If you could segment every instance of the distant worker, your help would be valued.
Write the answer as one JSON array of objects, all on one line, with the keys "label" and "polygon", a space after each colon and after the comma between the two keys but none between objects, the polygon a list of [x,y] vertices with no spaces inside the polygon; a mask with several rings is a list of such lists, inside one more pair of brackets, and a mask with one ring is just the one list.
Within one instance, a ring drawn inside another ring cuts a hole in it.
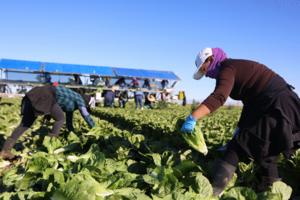
[{"label": "distant worker", "polygon": [[73,111],[78,109],[90,128],[94,127],[94,123],[87,110],[88,103],[88,99],[87,95],[85,101],[82,96],[75,92],[67,88],[60,86],[55,87],[50,85],[46,86],[36,87],[29,91],[22,100],[21,109],[21,115],[23,116],[20,125],[15,129],[10,137],[8,137],[3,146],[0,155],[3,159],[13,160],[15,157],[11,152],[11,151],[18,139],[26,130],[30,128],[36,119],[38,115],[43,115],[52,117],[55,121],[51,131],[48,135],[52,137],[55,137],[59,135],[59,132],[65,121],[65,117],[63,111],[67,112],[66,113],[66,117],[67,127],[69,131],[74,131],[72,121]]},{"label": "distant worker", "polygon": [[52,84],[51,80],[52,78],[51,79],[51,74],[49,72],[45,72],[44,75],[46,85],[47,84]]},{"label": "distant worker", "polygon": [[144,106],[146,108],[152,109],[154,108],[153,104],[155,103],[156,99],[156,94],[154,93],[150,93],[145,97],[145,101]]},{"label": "distant worker", "polygon": [[104,92],[104,107],[113,107],[114,105],[115,91],[113,87],[111,87],[107,89]]},{"label": "distant worker", "polygon": [[78,85],[82,85],[82,82],[80,76],[77,74],[72,75],[74,76],[74,83]]},{"label": "distant worker", "polygon": [[97,75],[90,75],[90,80],[93,86],[94,84],[96,86],[101,84],[101,78]]},{"label": "distant worker", "polygon": [[186,106],[187,102],[185,93],[182,101],[182,106]]},{"label": "distant worker", "polygon": [[144,92],[145,102],[144,104],[145,108],[151,108],[151,109],[153,108],[152,103],[153,102],[149,100],[152,100],[152,96],[150,96],[150,92],[148,92],[152,89],[150,85],[150,81],[149,79],[145,79],[144,82],[143,86],[141,87],[144,89],[149,91]]},{"label": "distant worker", "polygon": [[111,78],[107,77],[105,79],[105,85],[106,87],[110,87],[111,86],[110,79]]},{"label": "distant worker", "polygon": [[229,96],[236,100],[241,100],[244,104],[241,116],[239,120],[238,125],[233,137],[226,147],[224,158],[215,160],[215,166],[212,171],[211,180],[214,196],[220,195],[231,179],[241,159],[252,158],[256,164],[260,167],[259,182],[255,189],[259,192],[266,190],[274,182],[279,180],[279,176],[277,166],[277,161],[281,152],[288,158],[299,148],[300,132],[300,99],[294,91],[292,86],[287,83],[283,78],[264,65],[254,61],[228,58],[223,50],[219,48],[205,48],[197,55],[195,64],[197,68],[193,78],[197,80],[204,76],[216,79],[216,85],[212,94],[210,95],[188,116],[181,129],[184,132],[191,133],[195,127],[196,121],[213,112],[223,105]]},{"label": "distant worker", "polygon": [[143,95],[144,97],[143,93],[144,92],[139,88],[138,87],[136,91],[134,91],[134,96],[136,107],[134,108],[139,109],[143,109]]},{"label": "distant worker", "polygon": [[131,82],[130,85],[132,88],[138,88],[139,86],[139,82],[137,78],[133,77]]},{"label": "distant worker", "polygon": [[120,91],[119,96],[119,100],[118,98],[119,102],[119,107],[124,108],[126,107],[126,104],[128,100],[128,91],[124,90],[122,91]]},{"label": "distant worker", "polygon": [[167,90],[169,82],[169,81],[165,79],[161,81],[161,90],[162,88],[161,96],[161,100],[164,101],[165,101],[168,94]]},{"label": "distant worker", "polygon": [[161,86],[163,90],[168,88],[169,81],[165,79],[161,81]]},{"label": "distant worker", "polygon": [[148,90],[151,90],[150,81],[149,79],[145,79],[142,87]]},{"label": "distant worker", "polygon": [[135,108],[138,109],[138,108],[143,109],[143,98],[144,94],[139,85],[139,83],[137,79],[135,78],[133,78],[131,83],[132,87],[134,90],[134,98],[136,106]]},{"label": "distant worker", "polygon": [[52,78],[51,79],[51,74],[49,72],[45,72],[37,75],[37,80],[42,83],[47,84],[52,84],[51,80]]},{"label": "distant worker", "polygon": [[186,104],[186,96],[184,91],[179,91],[178,97],[179,98],[177,99],[182,101],[182,106],[185,106]]},{"label": "distant worker", "polygon": [[118,79],[115,83],[115,85],[117,85],[121,88],[123,88],[127,86],[126,82],[124,77],[122,77]]}]

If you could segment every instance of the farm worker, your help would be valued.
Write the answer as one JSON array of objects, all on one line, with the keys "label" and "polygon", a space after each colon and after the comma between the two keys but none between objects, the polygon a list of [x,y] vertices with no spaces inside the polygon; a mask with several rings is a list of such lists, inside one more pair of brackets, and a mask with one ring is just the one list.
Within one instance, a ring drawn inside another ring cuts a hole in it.
[{"label": "farm worker", "polygon": [[135,108],[138,109],[139,107],[142,111],[143,107],[143,101],[144,93],[140,87],[139,83],[136,78],[133,78],[132,85],[133,89],[135,89],[134,92],[134,98],[136,106]]},{"label": "farm worker", "polygon": [[15,156],[11,153],[11,150],[20,136],[29,128],[31,127],[35,120],[39,115],[51,116],[55,121],[51,131],[48,135],[52,137],[58,136],[60,130],[63,125],[65,118],[63,111],[66,112],[66,119],[67,127],[70,132],[74,130],[72,123],[73,111],[78,109],[85,120],[90,127],[94,127],[94,123],[87,110],[87,101],[88,97],[85,95],[86,103],[82,96],[70,89],[60,86],[55,87],[50,85],[45,86],[36,87],[31,90],[26,94],[22,100],[21,108],[21,112],[22,118],[20,125],[15,129],[10,137],[8,137],[3,146],[0,154],[3,159],[14,159]]},{"label": "farm worker", "polygon": [[149,89],[150,91],[152,88],[150,84],[150,80],[149,79],[145,79],[143,84],[142,87],[144,90],[148,90],[149,91],[147,91],[143,93],[144,95],[145,100],[144,105],[147,108],[151,108],[151,109],[153,108],[152,103],[152,101],[150,101],[152,97],[151,95],[150,97]]},{"label": "farm worker", "polygon": [[139,87],[139,80],[138,82],[137,78],[133,77],[131,83],[130,82],[131,87],[135,88]]},{"label": "farm worker", "polygon": [[109,87],[108,89],[104,91],[104,107],[113,107],[114,103],[115,93],[115,89],[113,87]]},{"label": "farm worker", "polygon": [[119,102],[119,107],[121,108],[125,108],[126,104],[128,100],[128,91],[126,90],[124,90],[120,92],[118,100]]},{"label": "farm worker", "polygon": [[118,79],[115,83],[116,86],[117,84],[120,88],[124,88],[128,85],[127,84],[124,77],[122,77]]},{"label": "farm worker", "polygon": [[[78,109],[79,110],[81,115],[84,119],[90,128],[94,127],[96,125],[95,124],[89,113],[90,111],[91,113],[91,106],[93,102],[93,100],[91,96],[90,95],[86,95],[82,93],[81,94],[75,91],[68,88],[62,86],[58,86],[55,91],[56,95],[56,100],[58,104],[65,113],[66,115],[66,126],[69,131],[74,131],[73,124],[73,112]],[[56,136],[55,134],[52,136]]]},{"label": "farm worker", "polygon": [[254,61],[228,58],[223,50],[219,48],[204,48],[197,56],[195,62],[197,69],[193,77],[197,80],[205,76],[216,80],[216,85],[214,91],[188,116],[181,129],[182,132],[191,133],[195,127],[196,121],[213,112],[225,103],[228,96],[236,100],[241,100],[244,106],[238,124],[237,130],[233,137],[229,142],[223,158],[215,161],[215,165],[211,179],[214,195],[219,195],[224,189],[229,181],[232,177],[241,158],[252,158],[261,168],[260,183],[256,189],[259,191],[263,191],[275,181],[279,179],[277,164],[277,160],[280,153],[288,157],[299,147],[300,133],[300,103],[299,98],[290,85],[280,76],[264,65]]}]

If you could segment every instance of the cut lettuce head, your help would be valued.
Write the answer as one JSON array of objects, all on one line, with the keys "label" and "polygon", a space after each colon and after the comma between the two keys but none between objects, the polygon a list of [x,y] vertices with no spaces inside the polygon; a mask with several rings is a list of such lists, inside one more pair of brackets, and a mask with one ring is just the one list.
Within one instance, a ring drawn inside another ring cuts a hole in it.
[{"label": "cut lettuce head", "polygon": [[184,122],[184,120],[182,119],[178,119],[177,124],[177,131],[178,129],[184,139],[189,145],[191,147],[197,151],[205,155],[207,155],[208,152],[207,145],[206,145],[204,137],[200,129],[198,122],[192,133],[188,133],[182,132],[180,131],[181,127]]},{"label": "cut lettuce head", "polygon": [[191,133],[182,133],[182,135],[185,141],[194,149],[199,152],[204,154],[205,156],[208,152],[208,150],[206,145],[205,140],[201,131],[199,128],[195,128],[193,132]]},{"label": "cut lettuce head", "polygon": [[105,199],[105,197],[110,195],[113,194],[113,190],[107,189],[107,185],[104,183],[100,183],[97,181],[91,176],[89,171],[82,171],[82,172],[73,176],[67,183],[62,185],[58,190],[56,190],[51,198],[51,200],[69,200],[73,199],[82,200],[100,200]]},{"label": "cut lettuce head", "polygon": [[271,193],[276,194],[280,194],[282,200],[286,200],[290,199],[292,192],[292,188],[288,185],[281,181],[277,181],[275,182],[274,182],[271,188]]}]

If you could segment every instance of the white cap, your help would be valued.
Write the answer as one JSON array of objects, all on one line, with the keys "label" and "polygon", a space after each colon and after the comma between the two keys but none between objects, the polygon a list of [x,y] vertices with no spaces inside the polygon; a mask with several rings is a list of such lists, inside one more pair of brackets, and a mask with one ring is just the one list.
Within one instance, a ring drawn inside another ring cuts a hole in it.
[{"label": "white cap", "polygon": [[198,80],[202,78],[204,74],[200,71],[200,69],[202,65],[208,57],[213,55],[212,48],[205,48],[203,49],[198,53],[196,57],[195,64],[197,68],[197,69],[194,74],[193,77],[194,79]]}]

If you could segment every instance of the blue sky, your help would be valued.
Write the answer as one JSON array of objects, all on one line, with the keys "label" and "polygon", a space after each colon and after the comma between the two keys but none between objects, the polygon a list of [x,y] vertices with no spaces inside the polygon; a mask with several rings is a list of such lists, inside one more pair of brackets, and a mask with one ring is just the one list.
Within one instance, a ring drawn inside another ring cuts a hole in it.
[{"label": "blue sky", "polygon": [[265,64],[279,74],[296,87],[296,92],[300,95],[300,65],[298,60],[300,56],[300,0],[216,0],[212,1],[196,0],[105,0],[87,0],[83,1],[67,0],[25,0],[21,1],[13,0],[0,0],[0,58],[6,58],[55,62],[137,68],[173,71],[183,80],[177,84],[177,90],[185,90],[188,98],[201,101],[213,91],[215,82],[214,80],[207,78],[197,81],[192,79],[192,75],[195,70],[194,62],[196,54],[203,48],[209,46],[223,48],[229,57],[255,60]]}]

